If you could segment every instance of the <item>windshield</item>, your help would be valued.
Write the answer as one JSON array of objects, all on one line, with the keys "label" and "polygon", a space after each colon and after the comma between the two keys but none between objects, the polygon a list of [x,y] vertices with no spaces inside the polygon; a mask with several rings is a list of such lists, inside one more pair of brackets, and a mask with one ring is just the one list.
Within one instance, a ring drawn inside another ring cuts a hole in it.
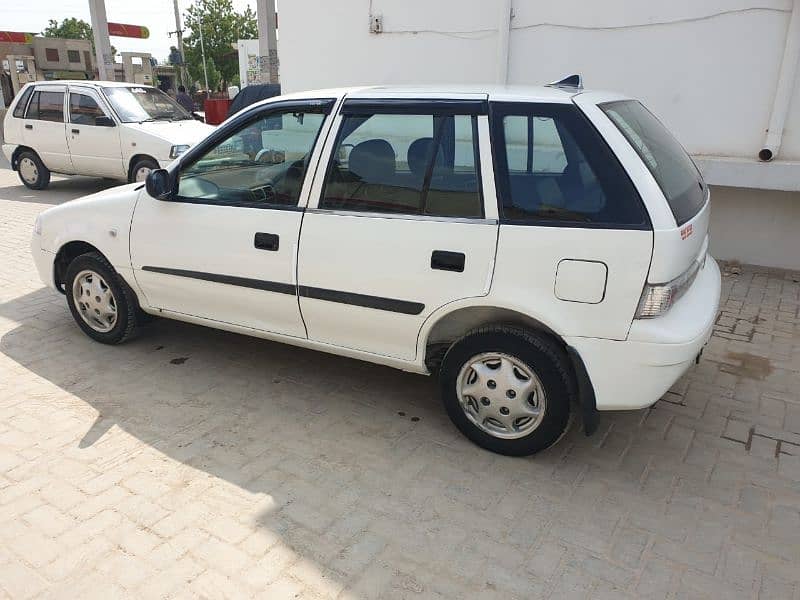
[{"label": "windshield", "polygon": [[138,122],[160,120],[170,121],[192,119],[191,115],[175,101],[163,92],[155,88],[142,86],[143,87],[107,87],[103,88],[106,96],[122,122]]},{"label": "windshield", "polygon": [[666,197],[678,225],[682,225],[693,218],[704,205],[706,196],[703,179],[692,160],[674,136],[665,128],[661,122],[640,103],[636,101],[616,101],[600,104],[601,108],[627,139],[651,172]]}]

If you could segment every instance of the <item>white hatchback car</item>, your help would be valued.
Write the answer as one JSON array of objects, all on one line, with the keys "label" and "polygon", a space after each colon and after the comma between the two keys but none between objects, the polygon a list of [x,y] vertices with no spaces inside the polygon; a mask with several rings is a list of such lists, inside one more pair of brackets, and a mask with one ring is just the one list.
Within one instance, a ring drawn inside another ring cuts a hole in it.
[{"label": "white hatchback car", "polygon": [[510,455],[528,455],[554,444],[566,430],[571,412],[579,406],[587,434],[596,428],[598,411],[643,408],[657,401],[693,363],[710,337],[720,298],[720,271],[708,252],[709,191],[689,156],[654,116],[637,101],[614,94],[555,85],[550,87],[449,89],[366,88],[313,91],[266,100],[239,112],[167,168],[151,172],[146,182],[112,189],[44,211],[36,221],[31,250],[43,281],[63,293],[79,328],[99,342],[116,344],[130,337],[147,313],[290,343],[426,374],[438,373],[445,409],[461,431],[484,448]]},{"label": "white hatchback car", "polygon": [[156,88],[125,83],[81,81],[30,82],[20,92],[10,106],[5,118],[3,151],[25,185],[33,189],[45,189],[49,183],[51,172],[73,175],[84,175],[143,182],[150,170],[165,166],[215,128],[196,120],[171,98]]}]

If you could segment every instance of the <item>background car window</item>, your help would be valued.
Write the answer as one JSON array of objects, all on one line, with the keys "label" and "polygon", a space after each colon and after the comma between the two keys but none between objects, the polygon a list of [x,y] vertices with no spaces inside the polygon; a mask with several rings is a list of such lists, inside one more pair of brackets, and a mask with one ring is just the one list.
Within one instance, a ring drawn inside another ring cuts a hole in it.
[{"label": "background car window", "polygon": [[494,130],[495,137],[502,137],[502,162],[498,167],[498,183],[502,188],[501,216],[507,222],[558,222],[629,226],[647,224],[647,218],[640,199],[626,174],[599,136],[571,107],[531,105],[507,109],[510,114],[500,107],[500,131]]},{"label": "background car window", "polygon": [[93,98],[87,95],[78,93],[70,92],[70,122],[75,124],[90,125],[95,125],[95,119],[106,115]]},{"label": "background car window", "polygon": [[320,208],[355,211],[461,217],[481,217],[483,213],[477,165],[477,129],[475,117],[467,115],[399,114],[347,115],[343,120],[327,175]]},{"label": "background car window", "polygon": [[201,199],[210,203],[285,206],[297,206],[310,155],[326,115],[318,113],[290,111],[270,114],[251,123],[217,145],[193,163],[181,170],[178,193],[181,198]]},{"label": "background car window", "polygon": [[25,113],[26,105],[27,107],[28,100],[33,90],[33,87],[28,87],[22,94],[17,103],[13,112],[13,116],[18,118],[22,118]]},{"label": "background car window", "polygon": [[59,122],[64,122],[63,108],[64,92],[44,91],[37,90],[33,95],[26,114],[26,118],[48,121]]}]

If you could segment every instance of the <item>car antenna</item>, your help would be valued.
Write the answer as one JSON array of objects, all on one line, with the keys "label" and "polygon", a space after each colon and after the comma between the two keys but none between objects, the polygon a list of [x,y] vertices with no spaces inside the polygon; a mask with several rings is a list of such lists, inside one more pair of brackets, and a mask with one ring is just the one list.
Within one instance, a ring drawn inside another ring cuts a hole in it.
[{"label": "car antenna", "polygon": [[582,90],[583,86],[582,76],[579,74],[572,74],[560,80],[549,83],[546,87],[573,88],[573,89]]}]

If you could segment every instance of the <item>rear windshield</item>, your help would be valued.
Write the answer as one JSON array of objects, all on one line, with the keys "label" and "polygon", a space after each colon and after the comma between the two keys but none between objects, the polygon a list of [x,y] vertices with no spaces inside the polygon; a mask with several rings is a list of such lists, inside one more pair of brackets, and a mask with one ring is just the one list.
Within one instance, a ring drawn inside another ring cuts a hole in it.
[{"label": "rear windshield", "polygon": [[600,104],[601,108],[627,139],[651,172],[666,197],[678,225],[682,225],[693,218],[703,206],[706,197],[704,182],[694,163],[680,144],[667,130],[660,121],[639,102],[630,100],[611,102]]}]

